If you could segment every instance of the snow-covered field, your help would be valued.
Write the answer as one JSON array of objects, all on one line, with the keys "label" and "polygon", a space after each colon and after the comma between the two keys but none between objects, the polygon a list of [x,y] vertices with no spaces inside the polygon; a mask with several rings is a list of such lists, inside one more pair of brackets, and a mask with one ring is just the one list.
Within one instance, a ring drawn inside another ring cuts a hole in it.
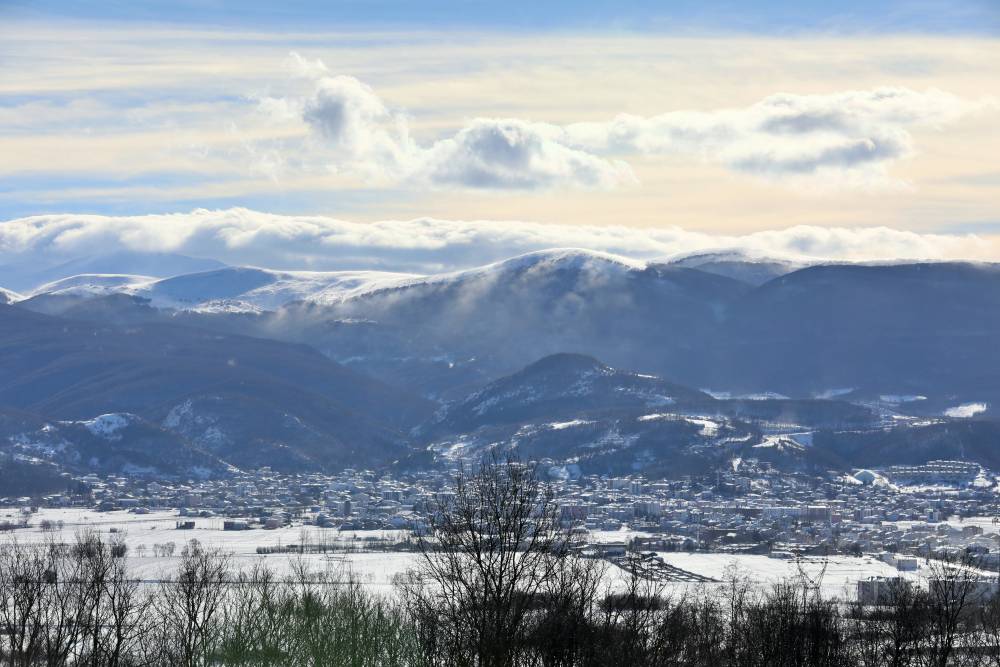
[{"label": "snow-covered field", "polygon": [[[302,556],[311,568],[353,578],[367,585],[380,588],[390,586],[393,576],[409,567],[415,555],[408,553],[348,553],[364,549],[368,539],[405,539],[407,531],[343,531],[306,526],[285,527],[272,530],[223,531],[223,518],[180,517],[175,511],[152,512],[142,515],[121,511],[103,513],[77,509],[43,509],[31,516],[31,528],[16,531],[12,537],[0,537],[0,549],[6,539],[16,539],[20,544],[39,543],[50,539],[71,542],[79,531],[97,530],[106,539],[115,536],[123,540],[128,547],[129,561],[137,575],[144,580],[158,580],[174,571],[179,560],[181,548],[193,538],[207,548],[216,548],[230,555],[234,567],[247,571],[259,563],[279,573],[288,572],[295,557],[284,554],[258,555],[257,547],[277,547],[303,543],[331,545],[336,554],[309,554]],[[173,556],[154,555],[154,547],[174,543]],[[0,509],[0,521],[17,521],[18,512]],[[195,521],[195,529],[178,530],[175,523],[180,520]],[[42,531],[43,521],[53,522],[56,528]]]},{"label": "snow-covered field", "polygon": [[824,597],[845,599],[854,597],[856,581],[872,576],[903,576],[913,579],[919,578],[913,573],[901,573],[894,567],[871,557],[833,556],[827,559],[816,557],[804,558],[799,562],[760,555],[749,555],[669,553],[659,553],[665,562],[693,573],[725,580],[732,572],[758,586],[766,587],[802,578],[811,585],[818,585]]},{"label": "snow-covered field", "polygon": [[[404,540],[406,531],[343,531],[305,526],[287,527],[271,530],[224,531],[222,518],[184,518],[169,510],[140,515],[121,511],[103,513],[79,509],[43,509],[31,516],[31,527],[0,538],[0,549],[8,538],[23,544],[42,542],[46,540],[71,541],[78,531],[97,530],[107,539],[114,533],[128,545],[130,565],[141,579],[153,582],[171,574],[176,568],[183,545],[194,538],[206,547],[220,549],[230,555],[234,567],[247,571],[255,565],[265,565],[279,574],[289,572],[295,559],[301,558],[314,570],[325,571],[345,580],[349,577],[376,591],[392,594],[394,577],[412,567],[420,556],[409,552],[366,552],[366,542],[376,539]],[[844,598],[852,597],[856,581],[871,576],[904,576],[917,579],[921,573],[900,573],[894,567],[870,557],[835,556],[827,560],[808,558],[800,563],[766,556],[667,552],[658,554],[666,563],[700,575],[723,581],[733,570],[757,586],[766,587],[804,575],[820,587],[824,596]],[[327,543],[335,546],[331,553],[299,556],[283,554],[258,555],[256,549],[303,543]],[[629,531],[592,532],[590,539],[595,542],[624,541],[640,533]],[[623,586],[623,571],[609,566],[604,583],[613,590]],[[720,584],[668,584],[668,592],[680,594],[691,588],[713,587]],[[991,532],[999,531],[990,518],[965,519],[964,525],[979,525]],[[154,555],[154,546],[172,543],[176,546],[172,556]],[[194,530],[177,530],[175,522],[181,519],[196,521]],[[0,510],[0,521],[18,519],[16,510]],[[56,529],[42,531],[42,521],[55,522]]]}]

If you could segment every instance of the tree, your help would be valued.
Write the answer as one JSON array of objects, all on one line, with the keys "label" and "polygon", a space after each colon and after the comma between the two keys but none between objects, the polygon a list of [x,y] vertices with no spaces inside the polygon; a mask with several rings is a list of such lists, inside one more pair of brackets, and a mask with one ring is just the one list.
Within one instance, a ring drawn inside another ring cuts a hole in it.
[{"label": "tree", "polygon": [[191,540],[182,550],[182,557],[176,577],[164,583],[158,600],[163,644],[166,650],[169,664],[187,667],[207,664],[220,633],[220,618],[226,593],[226,585],[230,578],[230,557],[217,550],[204,550],[196,540]]},{"label": "tree", "polygon": [[137,656],[150,649],[149,639],[154,627],[149,613],[153,601],[143,590],[139,581],[129,575],[125,558],[124,542],[121,536],[106,543],[97,532],[88,532],[78,536],[69,553],[71,578],[67,583],[76,584],[79,604],[77,623],[80,632],[77,651],[80,662],[111,667],[135,664]]},{"label": "tree", "polygon": [[432,539],[420,538],[421,560],[403,583],[404,596],[417,621],[425,652],[448,664],[505,667],[517,664],[519,655],[526,650],[528,619],[544,592],[557,580],[567,553],[568,534],[560,528],[552,491],[538,480],[535,467],[513,458],[503,458],[494,450],[471,475],[461,470],[454,480],[454,497],[434,504],[431,522]]},{"label": "tree", "polygon": [[979,588],[983,581],[982,572],[975,569],[973,560],[967,557],[957,561],[935,561],[928,581],[927,600],[927,664],[936,667],[947,667],[952,659],[956,644],[976,604],[980,602]]}]

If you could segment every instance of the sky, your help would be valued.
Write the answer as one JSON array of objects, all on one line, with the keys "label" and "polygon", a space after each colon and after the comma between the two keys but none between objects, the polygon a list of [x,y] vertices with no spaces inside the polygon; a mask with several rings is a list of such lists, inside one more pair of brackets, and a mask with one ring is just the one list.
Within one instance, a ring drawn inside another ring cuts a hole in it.
[{"label": "sky", "polygon": [[[0,265],[41,253],[68,254],[119,248],[225,255],[228,261],[332,267],[357,268],[443,269],[552,244],[649,255],[731,246],[834,257],[1000,259],[1000,4],[997,0],[796,2],[460,2],[375,0],[302,2],[0,0]],[[411,248],[429,245],[443,248],[431,262]],[[300,230],[319,224],[322,244]]]}]

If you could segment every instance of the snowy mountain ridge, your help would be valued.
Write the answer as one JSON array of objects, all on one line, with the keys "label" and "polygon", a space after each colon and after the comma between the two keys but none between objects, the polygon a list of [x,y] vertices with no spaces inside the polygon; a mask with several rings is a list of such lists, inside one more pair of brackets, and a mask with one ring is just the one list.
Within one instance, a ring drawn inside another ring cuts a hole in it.
[{"label": "snowy mountain ridge", "polygon": [[[305,302],[320,305],[330,305],[374,292],[421,285],[458,285],[476,281],[498,281],[512,275],[553,270],[581,270],[594,278],[644,270],[647,263],[613,254],[579,249],[555,249],[533,252],[471,269],[426,276],[415,274],[367,270],[318,272],[310,271],[283,271],[252,267],[229,267],[162,278],[129,274],[78,274],[43,284],[30,291],[28,297],[64,296],[89,297],[123,294],[148,299],[151,306],[158,308],[209,312],[272,311],[293,302]],[[20,295],[11,293],[11,300],[25,299]]]}]

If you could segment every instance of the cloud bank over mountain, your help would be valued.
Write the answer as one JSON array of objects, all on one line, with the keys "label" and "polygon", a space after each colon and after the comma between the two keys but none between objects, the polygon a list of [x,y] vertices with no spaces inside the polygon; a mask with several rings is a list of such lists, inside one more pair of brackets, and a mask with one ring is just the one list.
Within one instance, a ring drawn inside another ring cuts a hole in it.
[{"label": "cloud bank over mountain", "polygon": [[320,216],[288,216],[234,208],[162,215],[118,216],[64,214],[27,217],[0,223],[0,253],[4,272],[16,271],[18,267],[52,266],[80,258],[120,253],[170,253],[217,260],[231,265],[252,265],[280,269],[372,269],[432,273],[470,267],[540,249],[572,247],[609,252],[639,259],[661,258],[702,251],[737,250],[762,256],[866,261],[928,259],[995,260],[995,249],[988,241],[975,235],[926,234],[883,227],[849,228],[802,226],[737,235],[716,235],[677,228],[642,228],[619,226],[560,225],[518,221],[414,219],[361,223]]}]

